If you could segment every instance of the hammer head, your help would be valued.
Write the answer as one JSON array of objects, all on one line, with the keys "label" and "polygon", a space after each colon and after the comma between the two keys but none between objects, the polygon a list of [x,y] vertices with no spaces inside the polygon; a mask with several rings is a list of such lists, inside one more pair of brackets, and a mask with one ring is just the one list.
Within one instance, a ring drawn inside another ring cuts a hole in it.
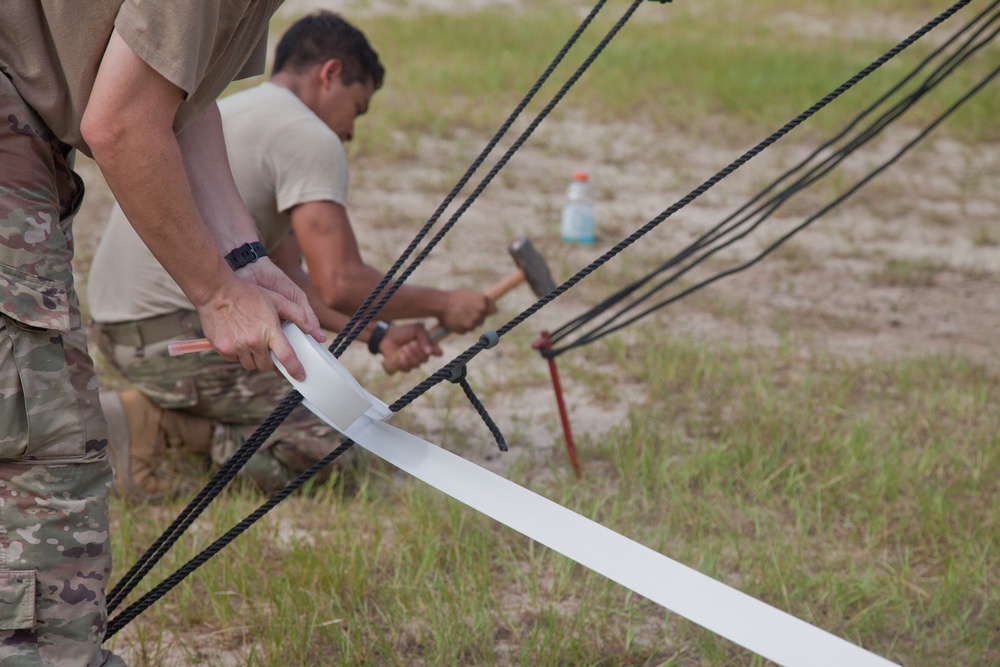
[{"label": "hammer head", "polygon": [[526,280],[536,296],[541,297],[546,295],[557,287],[545,261],[541,256],[527,237],[520,237],[510,244],[509,251],[516,264],[523,272]]}]

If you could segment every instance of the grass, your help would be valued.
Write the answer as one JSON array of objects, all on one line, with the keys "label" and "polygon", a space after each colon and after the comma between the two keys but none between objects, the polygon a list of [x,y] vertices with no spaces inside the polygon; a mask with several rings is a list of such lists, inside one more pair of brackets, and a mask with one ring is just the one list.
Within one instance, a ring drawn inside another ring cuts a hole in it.
[{"label": "grass", "polygon": [[[609,122],[629,118],[694,130],[705,116],[724,117],[731,130],[758,137],[777,128],[829,92],[944,8],[942,4],[887,2],[845,6],[841,3],[800,3],[796,9],[777,1],[747,4],[717,1],[714,12],[703,3],[644,4],[557,107],[558,112],[583,113],[590,119]],[[576,3],[554,2],[527,10],[368,17],[359,22],[378,49],[387,67],[386,85],[358,142],[358,150],[391,153],[401,131],[405,135],[452,136],[456,127],[494,131],[548,65],[579,22]],[[817,115],[803,131],[824,132],[839,128],[883,88],[914,66],[932,48],[919,42],[833,106]],[[536,113],[579,66],[624,9],[626,3],[611,3],[541,90],[529,110]],[[951,131],[968,142],[1000,139],[993,119],[1000,113],[1000,97],[993,88],[983,92],[949,124]],[[995,45],[954,76],[942,92],[906,116],[910,122],[924,123],[942,110],[958,89],[985,73],[995,60]],[[897,20],[900,27],[857,38],[847,26],[882,20],[887,15]],[[800,25],[812,22],[829,29],[828,38],[820,39]],[[972,17],[971,11],[939,29],[943,32]],[[799,19],[775,21],[778,11]]]},{"label": "grass", "polygon": [[882,268],[872,273],[870,277],[871,283],[875,286],[902,287],[927,287],[934,284],[936,275],[944,268],[939,264],[929,259],[889,259]]},{"label": "grass", "polygon": [[984,225],[976,228],[972,236],[972,242],[974,246],[985,247],[990,247],[1000,245],[1000,240],[994,230],[990,229]]},{"label": "grass", "polygon": [[[903,665],[1000,665],[1000,544],[999,381],[983,369],[953,356],[850,362],[786,343],[773,350],[704,343],[637,326],[627,344],[612,336],[583,355],[562,357],[564,384],[610,402],[620,382],[646,389],[620,426],[576,433],[585,476],[578,482],[569,472],[561,446],[529,451],[506,473],[517,482],[700,571]],[[322,486],[289,499],[126,628],[109,647],[129,647],[135,666],[167,664],[230,665],[760,665],[764,661],[367,457],[348,486]],[[757,140],[789,119],[930,17],[947,3],[855,0],[740,3],[726,0],[678,2],[647,3],[559,108],[595,121],[631,121]],[[410,160],[420,136],[455,137],[458,127],[480,137],[494,130],[574,28],[579,4],[552,1],[522,10],[370,17],[359,20],[388,66],[387,87],[377,95],[353,151],[375,160]],[[220,497],[149,577],[156,583],[257,507],[260,496],[238,487]],[[183,505],[127,507],[115,501],[114,549],[119,576],[153,542]],[[1000,101],[993,87],[941,130],[961,142],[996,142]],[[503,373],[472,368],[475,387],[485,400],[547,383],[525,355],[514,355]],[[438,388],[428,399],[441,408],[442,444],[457,452],[480,446],[482,426],[461,421],[469,406]],[[913,260],[889,260],[871,279],[875,285],[927,286],[940,266]],[[796,132],[825,134],[851,116],[875,86],[856,91]],[[708,293],[712,314],[737,321],[746,316],[740,305]],[[824,40],[794,26],[807,20],[829,29]],[[905,68],[899,63],[877,74],[873,84],[894,80]],[[892,17],[890,28],[851,32],[848,27],[875,24],[878,17]],[[807,248],[785,249],[787,264],[808,261]],[[609,284],[639,268],[608,266]],[[417,431],[421,423],[404,413],[398,423]],[[911,118],[931,117],[940,100]],[[993,243],[978,231],[974,245]]]},{"label": "grass", "polygon": [[[930,357],[894,362],[849,363],[824,356],[805,359],[791,348],[767,353],[659,336],[656,345],[607,348],[623,375],[648,387],[648,404],[634,407],[625,426],[585,438],[579,447],[585,476],[580,482],[567,473],[561,450],[544,462],[549,482],[534,468],[519,472],[517,481],[609,527],[786,611],[905,665],[998,664],[1000,570],[996,556],[1000,499],[1000,387],[996,378],[958,358]],[[147,631],[138,641],[152,657],[163,638],[155,629],[168,627],[202,664],[223,664],[219,646],[244,650],[247,665],[385,664],[678,665],[753,664],[748,652],[653,605],[421,484],[399,480],[377,462],[361,467],[356,494],[346,498],[333,486],[287,501],[134,623]],[[219,501],[168,559],[171,571],[260,502],[253,494],[237,491]],[[118,512],[117,562],[129,562],[162,530],[171,510],[141,507]],[[198,636],[213,636],[208,649],[198,647]]]}]

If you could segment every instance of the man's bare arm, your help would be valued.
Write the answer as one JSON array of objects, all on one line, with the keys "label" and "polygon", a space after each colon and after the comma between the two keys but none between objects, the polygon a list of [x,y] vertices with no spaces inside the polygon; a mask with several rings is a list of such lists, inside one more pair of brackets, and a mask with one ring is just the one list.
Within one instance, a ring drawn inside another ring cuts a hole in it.
[{"label": "man's bare arm", "polygon": [[[323,303],[312,284],[309,276],[302,267],[302,256],[300,248],[294,235],[289,234],[271,254],[274,263],[292,279],[305,292],[317,315],[322,326],[328,330],[338,332],[350,321],[348,316],[330,308]],[[407,371],[419,366],[433,354],[442,355],[440,348],[431,342],[429,335],[423,325],[418,323],[394,324],[386,333],[380,346],[380,351],[387,356],[393,355],[401,370]],[[368,342],[374,327],[374,323],[370,323],[357,338],[362,342]]]},{"label": "man's bare arm", "polygon": [[[302,267],[302,255],[294,236],[288,235],[269,255],[277,267],[283,271],[293,282],[301,288],[306,295],[318,318],[320,324],[324,329],[335,332],[340,332],[349,320],[349,316],[327,306],[321,299],[311,283],[308,275]],[[364,341],[368,341],[367,332],[363,336]]]},{"label": "man's bare arm", "polygon": [[[296,206],[291,211],[292,224],[304,255],[311,279],[324,303],[343,312],[354,312],[385,275],[364,262],[344,206],[328,201],[315,201]],[[407,284],[400,288],[378,315],[383,319],[426,317],[437,317],[447,329],[461,333],[480,325],[486,316],[497,311],[494,302],[484,293],[472,290],[444,290]]]},{"label": "man's bare arm", "polygon": [[[302,368],[280,330],[280,319],[292,320],[309,333],[320,336],[318,323],[303,294],[266,258],[234,274],[221,254],[257,237],[251,221],[240,201],[226,160],[217,109],[213,106],[193,122],[178,139],[172,132],[172,122],[184,93],[141,60],[117,34],[113,32],[80,128],[112,191],[141,238],[197,308],[213,345],[228,359],[238,359],[246,368],[271,369],[270,349],[294,375],[302,376]],[[202,210],[214,217],[205,221]]]}]

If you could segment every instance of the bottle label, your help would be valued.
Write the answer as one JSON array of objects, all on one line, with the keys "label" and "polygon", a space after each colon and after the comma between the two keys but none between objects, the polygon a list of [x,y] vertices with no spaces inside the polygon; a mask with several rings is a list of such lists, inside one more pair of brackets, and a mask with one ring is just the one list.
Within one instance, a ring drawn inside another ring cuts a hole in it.
[{"label": "bottle label", "polygon": [[591,207],[579,204],[567,204],[563,210],[561,225],[561,235],[564,242],[591,244],[595,242],[595,227],[593,211]]}]

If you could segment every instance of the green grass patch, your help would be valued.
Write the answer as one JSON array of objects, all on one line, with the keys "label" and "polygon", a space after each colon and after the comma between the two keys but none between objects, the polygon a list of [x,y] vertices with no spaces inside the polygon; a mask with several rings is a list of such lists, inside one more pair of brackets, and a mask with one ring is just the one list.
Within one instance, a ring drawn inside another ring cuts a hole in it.
[{"label": "green grass patch", "polygon": [[925,258],[923,259],[889,259],[883,267],[871,274],[870,281],[874,286],[901,287],[928,287],[934,284],[936,275],[944,268],[941,264]]},{"label": "green grass patch", "polygon": [[[617,497],[631,506],[621,530],[639,530],[648,545],[664,540],[668,552],[723,581],[739,581],[745,591],[904,664],[995,664],[1000,631],[991,618],[997,616],[997,486],[997,379],[960,359],[931,357],[895,363],[852,364],[840,361],[703,346],[682,340],[668,340],[655,351],[641,351],[622,361],[638,382],[648,383],[652,404],[634,412],[629,428],[605,439],[602,454],[618,471]],[[722,646],[726,642],[702,636],[701,640]],[[692,643],[701,632],[689,626]]]},{"label": "green grass patch", "polygon": [[[959,358],[927,357],[892,363],[850,363],[821,356],[811,358],[789,348],[772,352],[707,345],[647,332],[656,345],[608,347],[625,376],[648,387],[649,400],[633,409],[627,426],[580,443],[584,480],[575,481],[558,451],[543,484],[534,465],[519,472],[518,479],[558,502],[728,584],[901,664],[994,664],[1000,660],[998,530],[1000,511],[1000,384],[995,377]],[[413,480],[406,480],[376,462],[363,469],[351,495],[329,486],[286,502],[138,620],[137,644],[148,656],[179,645],[206,664],[223,664],[219,644],[200,645],[197,637],[214,637],[252,665],[473,664],[565,665],[760,664],[744,650],[663,610]],[[171,571],[255,506],[260,498],[238,492],[224,496],[166,560]],[[171,509],[146,508],[118,513],[116,562],[129,563],[162,529]]]},{"label": "green grass patch", "polygon": [[[892,2],[791,7],[773,2],[755,8],[718,0],[707,2],[644,5],[559,104],[555,117],[571,113],[606,122],[630,120],[708,132],[719,122],[744,136],[762,138],[830,92],[934,15],[931,4]],[[372,17],[358,21],[378,50],[388,70],[385,89],[377,95],[357,141],[360,150],[391,153],[409,146],[398,134],[449,136],[459,127],[495,131],[552,60],[580,21],[579,7],[553,1],[525,9],[447,14],[430,12]],[[930,51],[932,45],[919,42],[806,124],[804,131],[827,132],[838,129]],[[980,94],[949,124],[947,131],[969,142],[1000,139],[993,119],[1000,113],[1000,97],[994,85]],[[612,2],[541,90],[528,112],[537,113],[582,62],[626,6]],[[993,45],[943,85],[942,90],[905,116],[908,122],[925,125],[964,88],[994,65],[998,49]],[[938,29],[947,32],[973,16],[969,10]],[[886,21],[895,29],[858,31],[857,25],[874,25]]]}]

